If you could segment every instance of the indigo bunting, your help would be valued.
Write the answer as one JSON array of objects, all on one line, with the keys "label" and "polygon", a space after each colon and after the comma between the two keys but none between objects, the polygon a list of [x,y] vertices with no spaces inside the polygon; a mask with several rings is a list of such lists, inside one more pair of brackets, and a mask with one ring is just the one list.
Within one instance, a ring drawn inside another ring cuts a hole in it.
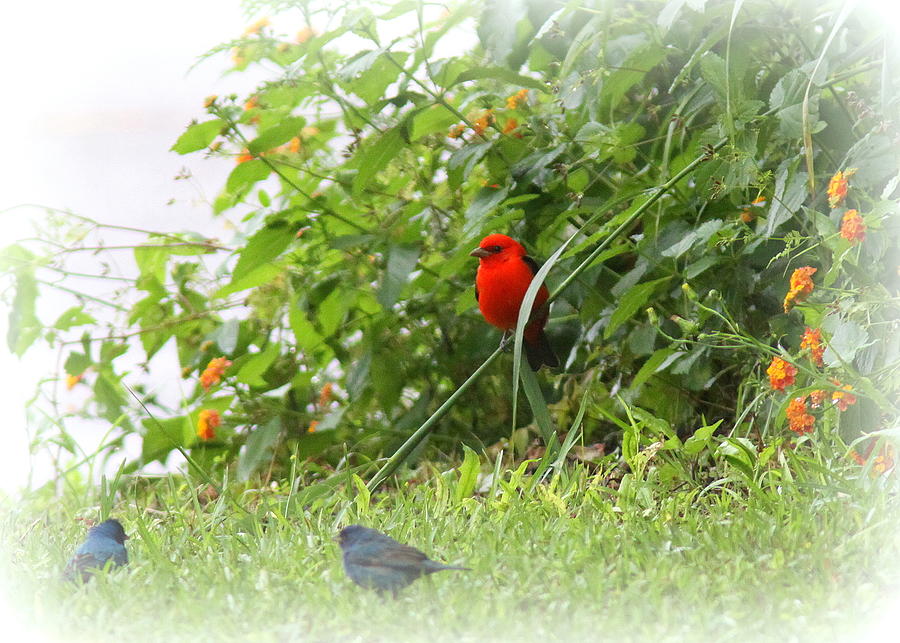
[{"label": "indigo bunting", "polygon": [[89,529],[85,542],[76,550],[75,554],[65,568],[64,575],[66,579],[73,580],[79,574],[83,582],[88,581],[96,570],[103,569],[109,562],[109,568],[127,564],[128,557],[124,542],[127,537],[121,524],[116,519],[109,519]]},{"label": "indigo bunting", "polygon": [[421,576],[444,570],[468,570],[469,568],[457,566],[450,566],[431,560],[420,550],[400,543],[379,531],[358,525],[351,525],[341,530],[338,538],[343,554],[343,565],[348,576],[360,586],[377,590],[378,592],[389,591],[396,597],[399,590],[408,585]]}]

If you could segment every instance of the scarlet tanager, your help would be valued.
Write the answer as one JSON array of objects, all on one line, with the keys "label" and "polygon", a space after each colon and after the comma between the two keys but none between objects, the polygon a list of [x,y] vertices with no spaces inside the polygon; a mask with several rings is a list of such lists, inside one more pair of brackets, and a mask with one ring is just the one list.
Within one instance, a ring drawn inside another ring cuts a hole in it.
[{"label": "scarlet tanager", "polygon": [[[476,297],[481,312],[487,322],[504,331],[512,331],[516,327],[519,309],[526,292],[539,266],[526,252],[523,246],[513,239],[503,234],[495,233],[485,237],[469,255],[480,258],[476,278]],[[535,371],[545,364],[550,367],[558,366],[559,362],[548,342],[544,329],[550,312],[544,305],[549,295],[547,288],[542,284],[533,303],[531,318],[524,331],[524,347],[529,364]]]}]

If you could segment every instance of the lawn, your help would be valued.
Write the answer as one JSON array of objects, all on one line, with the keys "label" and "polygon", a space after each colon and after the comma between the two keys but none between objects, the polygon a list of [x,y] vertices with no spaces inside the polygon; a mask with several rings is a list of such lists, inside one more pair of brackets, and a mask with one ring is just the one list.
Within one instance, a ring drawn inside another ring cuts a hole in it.
[{"label": "lawn", "polygon": [[[859,640],[897,586],[896,496],[869,478],[794,471],[793,481],[743,491],[727,482],[663,494],[654,482],[626,475],[617,490],[608,485],[608,475],[578,466],[537,484],[532,476],[508,472],[482,494],[462,498],[455,474],[432,475],[418,484],[369,497],[355,485],[325,487],[307,484],[302,475],[280,487],[249,489],[234,487],[212,500],[203,485],[178,477],[120,485],[119,494],[69,491],[62,500],[41,493],[5,509],[0,527],[5,555],[3,565],[11,603],[40,632],[54,638],[109,641],[128,640],[376,641],[427,640]],[[444,562],[471,566],[472,572],[446,572],[415,583],[393,600],[357,587],[345,577],[334,537],[339,526],[352,522],[376,527]],[[85,532],[77,517],[99,518],[103,505],[126,526],[131,564],[80,587],[60,580],[60,571]]]}]

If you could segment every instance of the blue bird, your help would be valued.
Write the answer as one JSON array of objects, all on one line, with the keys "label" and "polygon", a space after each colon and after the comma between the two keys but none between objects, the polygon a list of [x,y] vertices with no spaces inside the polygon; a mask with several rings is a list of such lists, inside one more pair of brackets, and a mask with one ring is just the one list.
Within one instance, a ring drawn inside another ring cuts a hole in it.
[{"label": "blue bird", "polygon": [[429,559],[424,553],[417,549],[400,543],[379,531],[358,525],[350,525],[340,531],[338,538],[343,554],[343,566],[348,576],[360,586],[377,590],[378,592],[389,591],[396,597],[398,591],[408,585],[421,576],[444,570],[470,570],[465,567],[445,565]]},{"label": "blue bird", "polygon": [[65,568],[64,575],[67,580],[74,580],[79,574],[83,583],[87,582],[96,571],[102,569],[108,565],[110,568],[127,564],[128,557],[124,542],[128,537],[125,533],[121,523],[114,519],[109,519],[89,529],[87,538],[83,544],[79,546],[74,555]]}]

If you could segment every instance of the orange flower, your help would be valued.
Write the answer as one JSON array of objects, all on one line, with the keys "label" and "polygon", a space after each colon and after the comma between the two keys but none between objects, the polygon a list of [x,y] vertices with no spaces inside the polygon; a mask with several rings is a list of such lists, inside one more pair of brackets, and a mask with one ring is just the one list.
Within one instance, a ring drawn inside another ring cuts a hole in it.
[{"label": "orange flower", "polygon": [[258,34],[263,28],[270,25],[269,18],[263,17],[252,24],[246,28],[243,35],[246,36]]},{"label": "orange flower", "polygon": [[333,385],[331,382],[327,382],[321,389],[318,401],[318,406],[320,407],[324,406],[329,403],[332,397],[332,393]]},{"label": "orange flower", "polygon": [[248,111],[257,107],[258,107],[258,98],[255,96],[251,96],[244,104],[244,111]]},{"label": "orange flower", "polygon": [[843,202],[846,197],[848,189],[848,180],[857,170],[855,168],[836,172],[830,181],[827,189],[828,201],[830,208],[835,208]]},{"label": "orange flower", "polygon": [[767,203],[765,196],[759,196],[748,205],[746,205],[741,213],[740,218],[741,221],[748,224],[755,219],[755,215],[751,209],[752,208],[763,208]]},{"label": "orange flower", "polygon": [[813,329],[806,327],[800,345],[801,349],[808,349],[810,352],[810,357],[816,366],[821,367],[824,365],[823,358],[825,347],[822,342],[821,329]]},{"label": "orange flower", "polygon": [[214,94],[209,96],[208,96],[204,99],[203,106],[204,108],[208,108],[214,104],[218,97],[218,96]]},{"label": "orange flower", "polygon": [[214,439],[216,434],[214,429],[221,425],[221,417],[218,411],[211,409],[204,409],[199,412],[197,427],[197,434],[200,439],[205,441]]},{"label": "orange flower", "polygon": [[882,475],[894,468],[894,448],[889,444],[885,444],[881,451],[881,453],[875,457],[871,472],[873,476]]},{"label": "orange flower", "polygon": [[773,390],[785,391],[785,387],[790,386],[794,383],[797,370],[793,365],[779,357],[775,356],[772,360],[766,372],[769,376],[770,384]]},{"label": "orange flower", "polygon": [[220,382],[226,369],[232,365],[231,361],[224,357],[218,357],[211,360],[200,376],[200,382],[204,389],[208,390],[214,385]]},{"label": "orange flower", "polygon": [[796,269],[793,273],[790,279],[790,288],[784,300],[784,311],[787,312],[797,303],[805,299],[808,294],[812,292],[814,285],[811,276],[817,272],[817,268],[806,266]]},{"label": "orange flower", "polygon": [[236,164],[239,164],[253,160],[254,156],[245,149],[241,154],[236,157]]},{"label": "orange flower", "polygon": [[527,100],[528,90],[526,89],[520,89],[517,93],[510,96],[506,99],[506,105],[507,109],[516,109],[519,104],[523,103]]},{"label": "orange flower", "polygon": [[303,139],[311,138],[319,134],[320,132],[319,128],[312,126],[307,126],[302,128],[300,134]]},{"label": "orange flower", "polygon": [[71,390],[84,378],[84,373],[76,375],[68,374],[66,378],[66,386],[67,390]]},{"label": "orange flower", "polygon": [[793,398],[786,409],[786,416],[789,422],[789,429],[801,435],[812,432],[815,419],[811,414],[807,413],[806,396]]},{"label": "orange flower", "polygon": [[289,153],[296,154],[300,152],[301,146],[301,141],[299,137],[293,137],[289,142],[287,146],[287,150]]},{"label": "orange flower", "polygon": [[840,230],[840,236],[848,240],[853,244],[861,242],[865,239],[866,229],[866,225],[856,209],[851,209],[846,211],[842,218],[842,222]]},{"label": "orange flower", "polygon": [[464,133],[466,126],[462,124],[458,124],[451,127],[448,133],[448,137],[455,139],[460,137]]},{"label": "orange flower", "polygon": [[493,109],[488,109],[483,111],[481,115],[473,122],[473,129],[478,136],[483,135],[486,130],[493,122]]},{"label": "orange flower", "polygon": [[503,134],[511,134],[518,138],[522,138],[522,134],[514,131],[518,128],[519,124],[517,120],[513,118],[507,120],[505,125],[502,131]]},{"label": "orange flower", "polygon": [[297,33],[296,40],[298,43],[302,44],[306,42],[316,35],[316,31],[309,26],[305,26]]},{"label": "orange flower", "polygon": [[841,389],[832,393],[832,403],[837,406],[840,411],[846,411],[849,406],[854,405],[857,401],[856,396],[851,393],[852,388],[851,385],[843,385],[837,380],[833,380],[833,383]]},{"label": "orange flower", "polygon": [[819,389],[821,390],[813,390],[810,394],[810,403],[813,408],[820,408],[823,402],[827,395],[827,391]]},{"label": "orange flower", "polygon": [[309,433],[315,433],[316,431],[317,426],[319,422],[316,420],[312,420],[309,425],[307,431]]}]

